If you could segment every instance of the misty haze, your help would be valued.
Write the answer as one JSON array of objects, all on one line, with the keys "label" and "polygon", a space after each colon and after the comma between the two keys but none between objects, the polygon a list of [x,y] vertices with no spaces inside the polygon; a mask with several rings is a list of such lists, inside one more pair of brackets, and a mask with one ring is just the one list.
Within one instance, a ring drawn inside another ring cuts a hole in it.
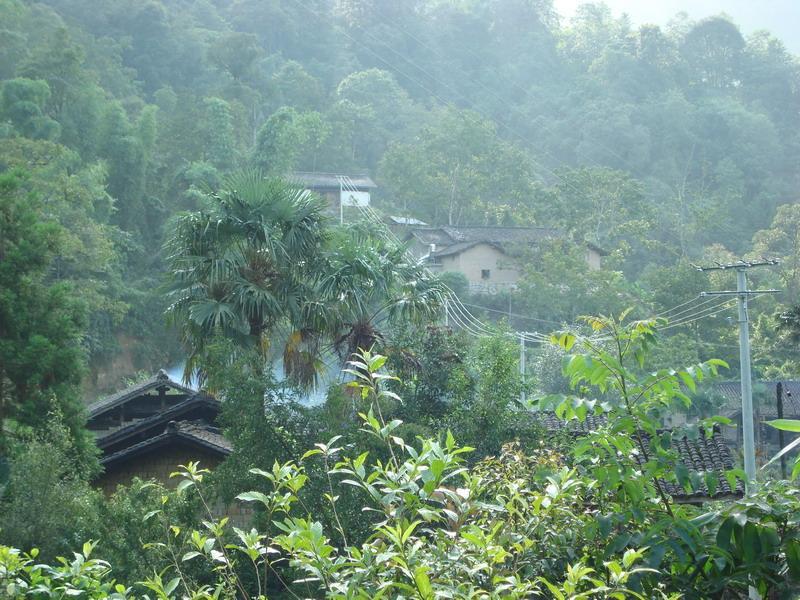
[{"label": "misty haze", "polygon": [[800,597],[800,4],[795,0],[261,0],[0,0],[0,594],[3,598],[172,599],[493,599],[792,600]]}]

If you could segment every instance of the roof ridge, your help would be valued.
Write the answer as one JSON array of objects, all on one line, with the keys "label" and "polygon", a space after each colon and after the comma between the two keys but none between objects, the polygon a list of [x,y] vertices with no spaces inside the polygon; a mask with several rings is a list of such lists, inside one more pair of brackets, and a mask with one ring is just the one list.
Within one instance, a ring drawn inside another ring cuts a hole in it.
[{"label": "roof ridge", "polygon": [[161,386],[167,386],[187,394],[195,394],[197,391],[171,379],[164,369],[160,369],[159,372],[144,381],[131,385],[124,389],[90,403],[87,408],[90,417],[94,417],[107,410],[115,407],[134,397],[139,394],[143,394],[151,390]]},{"label": "roof ridge", "polygon": [[156,425],[161,421],[178,415],[186,409],[199,404],[209,404],[219,406],[221,405],[220,401],[213,396],[201,391],[198,391],[184,400],[150,416],[132,422],[124,426],[97,437],[96,442],[98,446],[102,447],[111,443],[116,443],[119,439],[123,439],[128,435],[134,434],[140,430]]}]

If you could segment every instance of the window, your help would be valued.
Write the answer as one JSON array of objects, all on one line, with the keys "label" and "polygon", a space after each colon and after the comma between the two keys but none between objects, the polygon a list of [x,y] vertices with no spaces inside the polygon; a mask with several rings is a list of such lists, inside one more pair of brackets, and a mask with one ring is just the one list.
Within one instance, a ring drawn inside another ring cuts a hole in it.
[{"label": "window", "polygon": [[487,280],[490,279],[490,270],[488,269],[482,269],[481,272],[481,277],[483,280]]}]

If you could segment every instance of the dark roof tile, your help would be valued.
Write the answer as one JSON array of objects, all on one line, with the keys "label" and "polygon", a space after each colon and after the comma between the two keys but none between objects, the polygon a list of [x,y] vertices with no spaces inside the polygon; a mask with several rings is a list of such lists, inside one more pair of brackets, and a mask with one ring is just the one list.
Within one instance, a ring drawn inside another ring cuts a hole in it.
[{"label": "dark roof tile", "polygon": [[101,459],[101,464],[106,467],[121,460],[138,455],[150,449],[156,448],[172,440],[183,440],[193,443],[224,456],[229,455],[233,450],[232,444],[222,435],[219,429],[201,421],[174,421],[169,423],[162,433],[107,456]]},{"label": "dark roof tile", "polygon": [[160,423],[166,423],[184,415],[199,406],[206,406],[218,412],[221,406],[220,402],[214,397],[202,392],[197,392],[183,401],[167,408],[163,411],[148,417],[133,422],[125,426],[100,435],[96,439],[97,446],[102,449],[150,428],[154,428]]},{"label": "dark roof tile", "polygon": [[87,408],[90,418],[96,417],[103,413],[162,386],[187,394],[194,394],[195,390],[185,386],[169,378],[166,372],[162,369],[154,376],[140,383],[90,404]]},{"label": "dark roof tile", "polygon": [[[711,438],[701,434],[694,438],[674,434],[675,430],[666,429],[662,431],[673,433],[672,442],[681,462],[689,471],[699,474],[716,473],[717,487],[714,494],[710,494],[704,479],[697,490],[689,491],[674,482],[661,481],[664,490],[678,502],[693,502],[742,496],[744,492],[744,483],[737,479],[736,484],[732,489],[725,476],[725,472],[735,467],[728,447],[725,443],[719,428],[715,428]],[[608,424],[606,416],[590,414],[583,420],[576,419],[564,420],[559,418],[552,412],[534,413],[535,417],[546,430],[552,432],[565,431],[575,436],[582,436],[600,430]],[[637,454],[637,462],[641,463],[644,458]]]}]

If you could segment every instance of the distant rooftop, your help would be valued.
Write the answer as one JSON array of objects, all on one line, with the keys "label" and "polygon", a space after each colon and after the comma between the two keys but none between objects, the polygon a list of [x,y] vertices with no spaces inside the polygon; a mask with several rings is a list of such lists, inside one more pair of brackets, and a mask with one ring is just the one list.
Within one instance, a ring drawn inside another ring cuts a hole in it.
[{"label": "distant rooftop", "polygon": [[485,243],[497,247],[503,251],[507,251],[509,245],[528,245],[535,244],[544,240],[558,238],[561,234],[557,229],[538,227],[462,226],[458,227],[444,226],[442,227],[410,227],[408,237],[416,238],[420,243],[428,245],[433,244],[438,248],[432,255],[437,257],[456,254],[478,244]]},{"label": "distant rooftop", "polygon": [[[765,395],[763,405],[758,407],[758,413],[763,418],[777,418],[777,409],[776,405],[777,395],[777,380],[753,380],[753,387],[754,395],[762,391]],[[785,418],[800,418],[800,380],[782,380],[782,389],[783,411]],[[737,381],[724,381],[713,384],[713,388],[727,400],[734,413],[738,413],[741,409],[741,383]]]},{"label": "distant rooftop", "polygon": [[90,404],[87,408],[90,418],[94,418],[131,400],[160,388],[171,389],[183,394],[192,395],[196,393],[195,390],[185,386],[180,383],[170,379],[166,372],[162,369],[154,376],[142,382],[135,384],[128,388]]},{"label": "distant rooftop", "polygon": [[340,177],[344,177],[349,178],[349,183],[359,190],[373,189],[377,187],[373,180],[367,175],[354,175],[318,172],[295,172],[290,175],[290,179],[296,181],[309,189],[316,190],[340,190]]},{"label": "distant rooftop", "polygon": [[390,224],[396,225],[419,226],[427,226],[428,224],[418,219],[411,217],[388,216],[387,219]]},{"label": "distant rooftop", "polygon": [[[679,503],[742,497],[744,490],[744,484],[738,477],[732,487],[726,476],[727,472],[734,468],[734,461],[729,449],[725,443],[720,428],[716,425],[711,436],[707,437],[701,433],[696,438],[691,438],[672,429],[663,429],[659,433],[672,435],[671,443],[679,461],[691,472],[703,475],[715,472],[717,481],[716,489],[709,491],[706,481],[701,478],[698,489],[690,490],[672,481],[658,480],[661,487]],[[588,414],[584,420],[564,420],[558,417],[552,412],[530,413],[544,428],[548,433],[565,432],[577,438],[601,430],[608,425],[607,415]],[[644,461],[644,456],[635,453],[634,458],[641,465]],[[649,435],[644,432],[639,432],[640,437],[647,442]]]}]

